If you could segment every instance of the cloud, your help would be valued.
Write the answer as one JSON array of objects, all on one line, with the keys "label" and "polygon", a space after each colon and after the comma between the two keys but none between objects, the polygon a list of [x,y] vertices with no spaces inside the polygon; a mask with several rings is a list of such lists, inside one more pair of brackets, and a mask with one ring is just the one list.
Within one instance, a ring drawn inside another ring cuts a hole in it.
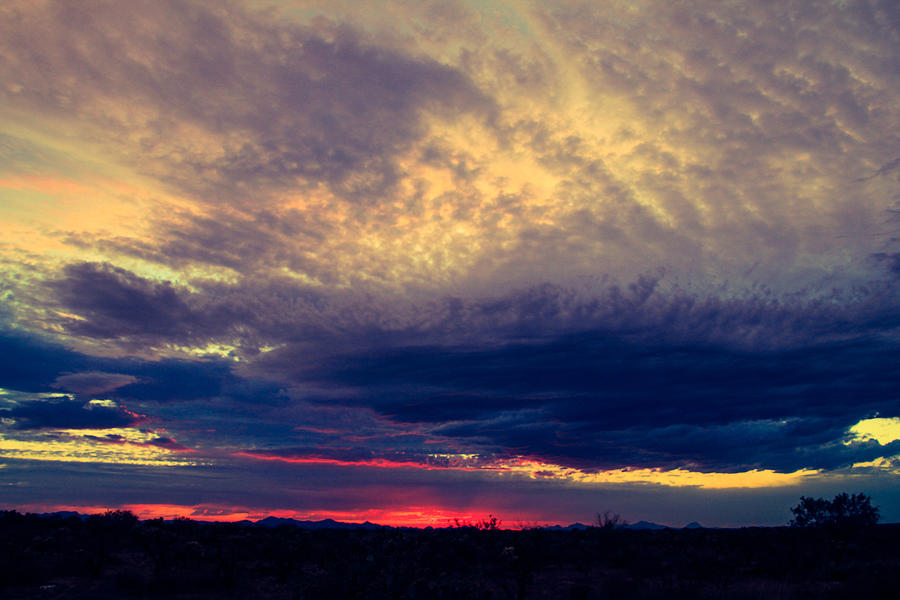
[{"label": "cloud", "polygon": [[56,378],[55,387],[80,394],[89,395],[95,395],[111,391],[138,381],[135,376],[118,373],[109,373],[97,371],[89,371],[87,372],[66,374]]},{"label": "cloud", "polygon": [[179,359],[147,360],[129,357],[112,358],[95,356],[68,349],[61,344],[37,335],[15,330],[0,329],[0,353],[6,358],[0,365],[0,388],[28,393],[56,393],[60,386],[76,393],[91,395],[93,390],[102,389],[104,397],[159,402],[215,397],[226,390],[238,397],[256,396],[261,398],[274,393],[268,383],[242,383],[239,377],[231,373],[232,361],[217,359]]},{"label": "cloud", "polygon": [[189,285],[146,278],[109,263],[82,263],[67,264],[59,278],[46,282],[47,303],[59,316],[47,320],[74,335],[117,343],[131,351],[144,345],[163,351],[187,346],[202,355],[204,347],[219,344],[223,354],[253,359],[274,366],[280,356],[299,369],[304,367],[290,356],[313,348],[323,357],[344,347],[383,347],[387,351],[406,342],[418,346],[492,345],[514,340],[540,340],[582,332],[588,336],[599,334],[648,344],[694,342],[717,346],[765,349],[786,348],[844,340],[897,327],[895,290],[890,282],[781,297],[764,287],[721,291],[721,295],[703,294],[682,288],[662,274],[643,276],[624,286],[607,277],[585,279],[574,285],[544,284],[487,297],[398,298],[388,294],[374,295],[374,289],[329,289],[282,277],[243,278],[233,282],[196,279]]},{"label": "cloud", "polygon": [[896,358],[894,348],[868,343],[834,344],[811,348],[756,353],[690,344],[647,346],[610,341],[598,332],[595,336],[582,335],[539,344],[520,344],[489,350],[422,348],[335,358],[330,367],[303,374],[310,380],[358,390],[347,399],[373,408],[397,421],[434,424],[433,433],[490,449],[535,455],[564,464],[610,468],[624,464],[646,466],[686,466],[714,470],[769,468],[781,470],[846,466],[885,449],[841,446],[846,430],[860,419],[877,413],[894,414],[899,410],[890,391],[898,384],[888,365]]},{"label": "cloud", "polygon": [[[297,472],[319,474],[310,487],[329,502],[324,465],[234,458],[236,453],[348,463],[405,461],[423,465],[441,453],[580,469],[679,468],[732,474],[746,470],[840,469],[897,451],[895,446],[848,438],[848,429],[863,418],[897,416],[898,253],[891,229],[897,194],[898,10],[889,2],[774,4],[768,2],[427,4],[369,11],[336,3],[255,10],[240,1],[208,5],[169,0],[153,3],[12,2],[0,10],[0,150],[0,188],[15,200],[2,207],[3,316],[11,327],[0,332],[0,384],[18,399],[16,427],[46,428],[55,423],[116,423],[116,406],[78,404],[94,394],[161,422],[171,431],[146,441],[157,450],[206,449],[234,485],[253,468],[272,474],[265,501],[275,503]],[[26,400],[61,388],[76,400]],[[410,469],[391,482],[420,482],[429,475]],[[460,506],[482,478],[453,492]],[[185,487],[171,493],[196,502],[197,488]]]},{"label": "cloud", "polygon": [[[252,305],[241,304],[247,290],[229,292],[228,284],[214,284],[220,292],[211,296],[102,265],[87,264],[68,267],[65,278],[52,284],[67,311],[79,316],[65,322],[76,333],[103,338],[117,337],[129,344],[178,342],[181,332],[191,332],[193,343],[229,338],[236,347],[269,344],[276,348],[257,355],[248,352],[233,374],[214,363],[173,363],[167,368],[193,373],[191,378],[166,373],[161,364],[150,371],[145,364],[120,371],[141,379],[122,388],[120,396],[139,400],[226,396],[229,407],[245,401],[286,403],[274,393],[285,386],[301,390],[290,402],[307,402],[306,413],[289,413],[301,423],[321,429],[309,407],[338,404],[373,410],[400,429],[417,423],[422,437],[390,438],[386,443],[417,453],[430,435],[444,444],[470,445],[486,452],[534,455],[560,464],[591,468],[613,468],[620,465],[682,467],[718,470],[836,468],[867,460],[876,449],[841,446],[846,429],[864,417],[898,411],[888,391],[897,384],[888,365],[896,359],[893,345],[876,337],[896,326],[891,287],[867,289],[846,302],[839,296],[783,301],[761,293],[740,299],[701,298],[668,286],[662,278],[643,278],[624,288],[600,281],[581,289],[545,285],[499,298],[471,301],[449,298],[422,311],[407,304],[362,306],[359,299],[304,292],[302,287],[261,285]],[[256,411],[257,443],[276,433],[274,420]],[[248,382],[271,380],[247,394],[236,388],[238,374]],[[165,387],[175,381],[190,381],[195,393],[183,382],[171,392]],[[803,427],[819,427],[818,434],[804,433]]]},{"label": "cloud", "polygon": [[19,331],[11,331],[7,329],[0,329],[0,354],[3,358],[0,362],[0,387],[9,388],[30,392],[49,391],[56,378],[64,372],[71,372],[90,368],[92,358],[64,348],[61,344],[51,342],[37,335]]},{"label": "cloud", "polygon": [[309,402],[340,402],[371,408],[397,422],[425,425],[430,434],[484,451],[531,454],[561,464],[595,468],[627,465],[681,467],[725,471],[756,468],[790,471],[805,467],[831,469],[866,460],[884,449],[843,445],[848,428],[867,415],[898,413],[891,390],[898,384],[890,366],[896,359],[896,347],[880,334],[895,327],[889,295],[884,305],[870,297],[853,307],[824,300],[785,304],[764,298],[725,301],[666,295],[649,282],[625,292],[617,288],[582,305],[572,293],[550,286],[490,303],[448,302],[446,320],[436,318],[429,328],[381,338],[378,346],[350,352],[324,344],[308,360],[298,360],[299,350],[291,344],[260,357],[248,370],[290,379],[306,388]]},{"label": "cloud", "polygon": [[881,263],[885,263],[890,273],[894,275],[900,275],[900,252],[884,253],[886,252],[872,253],[872,258]]},{"label": "cloud", "polygon": [[872,174],[868,176],[859,178],[854,181],[863,182],[873,178],[886,175],[900,167],[900,157],[884,164],[880,167]]},{"label": "cloud", "polygon": [[[642,3],[631,10],[575,4],[503,12],[517,30],[491,31],[495,16],[467,8],[416,11],[421,41],[404,29],[409,24],[398,14],[390,37],[322,18],[299,24],[228,3],[213,8],[173,2],[149,5],[99,4],[88,9],[52,3],[34,9],[18,4],[10,44],[29,48],[29,28],[55,32],[52,44],[10,54],[8,102],[38,114],[67,114],[68,123],[180,197],[141,221],[146,231],[57,232],[81,251],[102,254],[111,264],[142,262],[164,266],[185,285],[205,270],[230,281],[245,279],[226,291],[239,303],[250,304],[263,281],[289,277],[329,294],[351,288],[393,300],[411,289],[439,297],[449,289],[462,296],[509,291],[544,281],[566,286],[581,277],[611,276],[625,282],[661,268],[689,287],[765,285],[775,294],[867,284],[877,273],[871,236],[888,206],[881,194],[846,187],[892,151],[880,136],[896,116],[886,98],[894,96],[890,54],[882,52],[890,33],[885,7],[864,5],[852,10],[705,6],[660,9]],[[455,36],[485,44],[484,51],[437,52]],[[223,329],[249,315],[220,315]],[[120,286],[147,286],[118,272]],[[853,238],[846,249],[836,249],[836,234]],[[192,315],[203,335],[202,315]],[[110,335],[99,328],[85,335]]]},{"label": "cloud", "polygon": [[252,206],[274,189],[324,182],[359,200],[386,192],[398,176],[393,157],[421,133],[421,111],[471,111],[487,116],[491,103],[460,73],[425,57],[417,59],[367,41],[360,31],[322,19],[310,26],[280,22],[230,2],[210,7],[172,0],[159,4],[101,2],[76,7],[63,3],[7,7],[12,18],[4,19],[3,37],[10,50],[4,69],[15,90],[3,89],[5,103],[53,114],[76,113],[80,121],[112,144],[116,141],[126,156],[152,174],[215,203],[211,195]]},{"label": "cloud", "polygon": [[3,417],[15,420],[13,427],[20,430],[49,429],[105,429],[130,427],[141,419],[119,407],[100,406],[66,398],[35,400],[20,403],[3,411]]},{"label": "cloud", "polygon": [[[27,48],[29,27],[59,30],[52,43],[12,56],[7,69],[19,92],[6,91],[10,103],[39,112],[68,110],[69,120],[190,201],[152,215],[149,235],[64,232],[79,247],[186,269],[199,265],[242,273],[291,272],[316,283],[350,285],[372,279],[391,286],[416,281],[477,287],[521,284],[609,273],[627,280],[664,266],[693,284],[714,278],[767,283],[778,292],[847,276],[857,284],[875,247],[865,236],[880,224],[888,195],[849,189],[847,185],[897,150],[881,135],[897,116],[886,99],[895,96],[884,7],[856,6],[853,10],[703,6],[690,8],[539,6],[508,16],[530,35],[490,31],[491,15],[422,10],[421,45],[404,38],[405,19],[397,15],[395,36],[375,35],[326,18],[298,25],[228,3],[212,8],[174,2],[85,9],[50,3],[34,15],[22,6],[10,43]],[[448,54],[434,49],[462,32],[486,45],[480,60],[469,50]],[[841,256],[832,242],[835,235],[851,235],[857,248]],[[53,77],[35,77],[37,63]]]},{"label": "cloud", "polygon": [[188,340],[198,335],[205,337],[225,332],[231,319],[221,314],[204,314],[190,307],[185,297],[187,292],[166,282],[155,282],[138,276],[121,268],[106,264],[81,263],[66,265],[63,278],[49,284],[65,306],[79,315],[80,319],[68,319],[69,329],[82,335],[98,338],[129,338],[137,341],[155,335],[176,342]]}]

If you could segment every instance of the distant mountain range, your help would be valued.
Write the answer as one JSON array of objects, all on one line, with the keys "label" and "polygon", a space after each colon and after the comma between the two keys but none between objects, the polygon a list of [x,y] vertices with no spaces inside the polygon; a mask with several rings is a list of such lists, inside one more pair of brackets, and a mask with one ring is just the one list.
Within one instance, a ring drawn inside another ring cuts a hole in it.
[{"label": "distant mountain range", "polygon": [[655,523],[642,520],[632,524],[625,524],[620,527],[621,529],[636,530],[658,530],[669,529],[669,527]]},{"label": "distant mountain range", "polygon": [[304,529],[360,529],[375,530],[385,528],[386,526],[371,523],[367,521],[361,524],[341,522],[330,519],[326,519],[318,521],[298,520],[290,518],[280,518],[271,516],[254,522],[245,520],[237,523],[242,524],[266,527],[292,526]]},{"label": "distant mountain range", "polygon": [[[349,523],[327,519],[316,521],[291,519],[271,516],[255,521],[246,520],[235,522],[239,525],[274,528],[281,526],[289,526],[312,530],[334,529],[343,530],[353,530],[357,529],[376,530],[390,527],[369,522],[359,523]],[[653,530],[676,529],[663,525],[642,520],[635,523],[618,525],[616,529],[635,530]],[[574,523],[567,526],[556,525],[544,527],[542,529],[561,531],[584,530],[591,529],[592,526],[579,523]],[[74,517],[85,519],[90,516],[73,511],[59,511],[51,513],[45,513],[38,515],[44,517],[67,518]],[[696,522],[691,522],[682,529],[701,529],[704,527]]]}]

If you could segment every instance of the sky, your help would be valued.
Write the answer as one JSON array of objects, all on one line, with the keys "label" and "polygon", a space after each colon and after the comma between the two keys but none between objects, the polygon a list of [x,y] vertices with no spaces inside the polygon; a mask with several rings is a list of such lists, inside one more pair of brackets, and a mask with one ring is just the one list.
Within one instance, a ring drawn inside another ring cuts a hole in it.
[{"label": "sky", "polygon": [[129,509],[140,515],[232,520],[276,516],[422,526],[498,516],[507,527],[591,521],[608,509],[630,521],[719,526],[786,524],[800,497],[866,492],[887,521],[900,521],[900,58],[900,4],[892,0],[598,2],[261,0],[252,2],[6,0],[0,11],[0,506],[24,511]]}]

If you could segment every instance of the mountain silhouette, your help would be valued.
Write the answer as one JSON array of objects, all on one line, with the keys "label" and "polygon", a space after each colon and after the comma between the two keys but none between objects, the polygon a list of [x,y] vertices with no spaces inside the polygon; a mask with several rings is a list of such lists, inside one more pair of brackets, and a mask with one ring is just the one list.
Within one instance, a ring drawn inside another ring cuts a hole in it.
[{"label": "mountain silhouette", "polygon": [[642,520],[632,524],[625,524],[620,528],[631,530],[658,530],[669,529],[669,526],[662,525],[655,523]]}]

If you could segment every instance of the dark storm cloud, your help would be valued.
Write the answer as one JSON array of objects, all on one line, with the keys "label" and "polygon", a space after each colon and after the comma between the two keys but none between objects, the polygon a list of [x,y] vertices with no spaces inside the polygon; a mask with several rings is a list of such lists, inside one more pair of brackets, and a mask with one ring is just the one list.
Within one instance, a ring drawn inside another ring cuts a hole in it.
[{"label": "dark storm cloud", "polygon": [[0,329],[0,387],[9,388],[29,392],[51,391],[56,378],[66,372],[70,372],[94,367],[99,360],[67,349],[59,344],[50,342],[36,335],[22,332]]},{"label": "dark storm cloud", "polygon": [[[382,346],[355,352],[334,351],[326,345],[302,361],[292,344],[262,357],[255,367],[308,385],[310,402],[342,402],[371,407],[392,420],[430,426],[432,433],[500,453],[534,455],[561,463],[588,467],[645,466],[690,466],[709,470],[833,468],[865,461],[894,449],[875,445],[845,444],[847,429],[863,418],[900,415],[899,378],[893,366],[900,358],[900,350],[880,333],[897,326],[888,291],[884,300],[868,297],[852,308],[833,302],[774,302],[761,297],[726,301],[668,295],[648,282],[583,303],[553,285],[481,305],[449,301],[430,329],[382,340]],[[481,342],[459,343],[464,337],[451,326],[476,329]]]},{"label": "dark storm cloud", "polygon": [[287,280],[247,278],[235,283],[223,283],[199,279],[192,282],[193,289],[166,281],[152,280],[107,263],[82,262],[65,265],[58,277],[44,284],[55,304],[76,317],[64,316],[56,318],[59,325],[76,335],[102,340],[116,341],[127,348],[181,344],[201,347],[208,342],[219,341],[237,344],[241,353],[253,355],[263,343],[320,337],[335,327],[328,322],[348,304],[339,294],[326,295],[322,291]]},{"label": "dark storm cloud", "polygon": [[[777,363],[772,356],[813,372],[829,361],[825,348],[835,347],[851,354],[868,339],[900,325],[894,306],[894,290],[889,284],[813,298],[776,298],[763,289],[737,297],[702,296],[670,286],[663,278],[646,277],[624,287],[600,278],[578,288],[547,284],[486,300],[465,300],[451,296],[417,311],[398,301],[393,307],[372,303],[344,312],[332,309],[327,315],[340,320],[319,339],[319,351],[297,361],[297,348],[289,345],[260,357],[260,368],[302,379],[320,377],[353,385],[410,383],[442,386],[468,383],[468,389],[533,390],[537,393],[591,390],[596,384],[589,375],[591,365],[610,365],[609,370],[641,369],[642,361],[676,372],[692,373],[692,369],[719,370],[716,382],[733,379],[730,373],[735,364],[751,366],[762,371]],[[332,352],[336,357],[328,359],[330,349],[372,347],[357,355]],[[516,364],[522,375],[510,378],[502,366]]]},{"label": "dark storm cloud", "polygon": [[29,393],[58,392],[60,388],[72,391],[87,398],[103,389],[102,396],[106,398],[119,398],[160,402],[215,397],[227,391],[237,397],[244,398],[258,394],[264,389],[273,394],[272,384],[242,385],[240,378],[230,373],[231,362],[223,360],[192,360],[166,359],[155,361],[147,361],[135,358],[109,358],[93,356],[70,350],[59,344],[30,333],[0,329],[0,387]]},{"label": "dark storm cloud", "polygon": [[95,405],[66,398],[53,398],[45,400],[32,400],[19,403],[11,408],[0,411],[0,416],[14,420],[14,429],[29,430],[50,428],[55,429],[63,428],[70,429],[99,429],[127,427],[135,424],[140,419],[120,408]]},{"label": "dark storm cloud", "polygon": [[336,385],[358,387],[361,401],[398,420],[442,425],[434,432],[449,437],[468,438],[495,448],[514,448],[516,452],[552,458],[563,463],[609,467],[625,464],[680,466],[691,464],[709,469],[771,468],[789,470],[805,467],[832,468],[870,459],[887,448],[841,446],[847,429],[864,417],[900,415],[900,403],[896,395],[900,380],[892,366],[900,357],[896,347],[868,342],[833,344],[798,350],[751,353],[692,344],[641,346],[609,341],[600,331],[540,344],[518,345],[492,350],[413,348],[386,353],[340,357],[338,367],[311,374]]},{"label": "dark storm cloud", "polygon": [[186,299],[187,292],[166,282],[155,282],[108,264],[79,263],[66,266],[61,278],[49,284],[63,305],[83,316],[83,320],[69,319],[68,326],[71,331],[94,338],[125,338],[136,340],[152,336],[174,341],[203,339],[225,331],[234,320],[232,315],[217,313],[204,313],[189,305]]},{"label": "dark storm cloud", "polygon": [[[115,396],[130,399],[161,402],[209,398],[220,395],[239,386],[240,379],[232,374],[230,361],[222,360],[186,360],[169,359],[158,361],[134,361],[129,365],[131,374],[138,378],[138,382],[116,390]],[[234,393],[237,397],[246,398],[245,394]]]},{"label": "dark storm cloud", "polygon": [[[886,448],[844,444],[847,429],[862,418],[899,415],[897,362],[900,351],[881,334],[899,325],[890,284],[813,299],[776,299],[762,292],[742,298],[699,297],[666,285],[665,279],[645,277],[625,287],[600,280],[582,290],[547,284],[491,300],[471,301],[451,298],[405,315],[406,305],[381,306],[363,298],[331,296],[295,285],[246,281],[236,284],[209,282],[199,291],[142,278],[113,266],[85,263],[70,265],[52,287],[66,311],[80,315],[63,323],[79,335],[160,344],[186,339],[198,344],[232,335],[237,342],[261,340],[280,346],[239,367],[243,385],[222,362],[146,364],[108,370],[138,378],[113,394],[146,401],[224,395],[230,407],[246,399],[275,407],[300,400],[314,404],[368,407],[395,423],[415,423],[446,439],[507,455],[519,453],[584,467],[647,466],[688,466],[715,470],[833,468],[867,460]],[[271,428],[261,412],[241,426],[264,442],[266,435],[289,442],[295,435]],[[296,400],[277,397],[278,386],[297,385]],[[414,451],[422,441],[394,439],[398,447]],[[289,417],[302,425],[307,417],[299,412]]]},{"label": "dark storm cloud", "polygon": [[[847,434],[848,423],[855,423],[857,419],[821,418],[813,416],[792,417],[787,420],[738,420],[718,425],[666,424],[681,421],[676,418],[661,420],[656,424],[616,429],[596,421],[554,418],[550,409],[541,414],[547,421],[529,419],[535,411],[524,411],[521,417],[512,412],[496,419],[441,426],[432,431],[437,434],[471,440],[491,449],[506,448],[547,462],[587,469],[616,469],[626,465],[650,468],[686,468],[697,471],[738,472],[756,469],[770,469],[781,472],[791,472],[806,468],[830,470],[844,468],[881,457],[895,455],[900,449],[900,443],[881,444],[871,441],[851,441]],[[501,450],[508,457],[511,451]]]}]

